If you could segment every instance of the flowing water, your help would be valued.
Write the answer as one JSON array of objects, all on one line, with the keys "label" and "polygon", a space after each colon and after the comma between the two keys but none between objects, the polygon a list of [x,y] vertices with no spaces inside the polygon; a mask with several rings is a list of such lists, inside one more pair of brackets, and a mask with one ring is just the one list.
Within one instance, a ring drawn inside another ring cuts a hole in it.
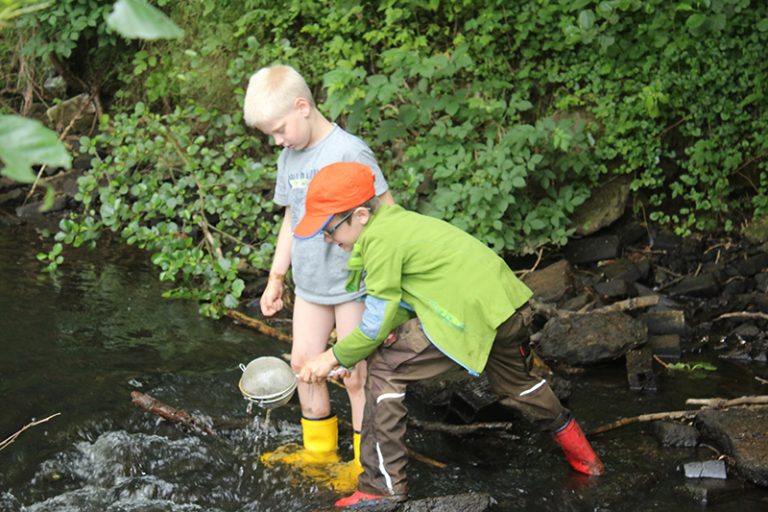
[{"label": "flowing water", "polygon": [[[30,422],[57,413],[61,415],[27,430],[0,452],[0,511],[274,511],[323,509],[331,505],[336,495],[281,468],[267,469],[259,463],[259,453],[284,443],[300,441],[299,411],[295,401],[271,412],[270,418],[257,408],[250,413],[238,390],[239,364],[264,355],[280,356],[290,349],[286,344],[263,337],[226,319],[217,321],[200,317],[194,303],[160,298],[165,287],[143,253],[116,244],[72,254],[56,276],[43,275],[34,254],[43,247],[31,227],[0,227],[0,442]],[[569,470],[560,452],[546,437],[521,427],[516,436],[455,437],[409,429],[409,447],[449,465],[444,470],[413,461],[409,470],[412,497],[417,498],[476,490],[491,494],[498,502],[496,510],[689,510],[701,508],[682,490],[691,485],[680,472],[681,463],[713,457],[710,449],[660,449],[647,426],[631,426],[594,437],[593,444],[606,463],[609,472],[601,479],[580,478]],[[720,370],[704,379],[662,375],[658,394],[630,393],[621,364],[600,366],[575,379],[570,405],[584,425],[593,426],[640,413],[682,409],[686,398],[766,393],[753,376],[768,377],[765,367],[742,366],[716,361]],[[220,435],[214,438],[188,432],[132,405],[131,391],[146,393],[165,403],[210,420]],[[768,509],[768,491],[747,485],[740,493],[708,506],[706,510],[747,512]],[[330,387],[339,416],[349,418],[342,389]],[[344,458],[351,456],[351,432],[343,430],[340,446]],[[417,404],[411,404],[415,413],[424,413]]]}]

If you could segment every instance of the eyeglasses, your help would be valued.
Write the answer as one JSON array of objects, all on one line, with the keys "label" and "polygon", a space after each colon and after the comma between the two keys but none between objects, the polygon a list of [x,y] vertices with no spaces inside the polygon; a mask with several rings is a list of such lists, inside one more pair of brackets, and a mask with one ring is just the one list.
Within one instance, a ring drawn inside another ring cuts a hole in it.
[{"label": "eyeglasses", "polygon": [[327,228],[327,224],[322,230],[323,234],[331,238],[332,238],[335,231],[346,221],[351,217],[354,212],[354,209],[345,215],[342,219],[331,228]]}]

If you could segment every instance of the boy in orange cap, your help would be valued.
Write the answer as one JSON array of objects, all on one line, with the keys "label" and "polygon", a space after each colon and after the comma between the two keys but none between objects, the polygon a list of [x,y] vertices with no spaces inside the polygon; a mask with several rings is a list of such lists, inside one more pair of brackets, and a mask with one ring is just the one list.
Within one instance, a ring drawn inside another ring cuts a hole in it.
[{"label": "boy in orange cap", "polygon": [[348,290],[357,290],[363,281],[366,287],[365,310],[360,324],[331,348],[305,364],[298,375],[303,382],[322,382],[334,367],[352,365],[367,358],[368,372],[361,452],[364,473],[358,478],[358,492],[335,503],[340,507],[371,505],[387,501],[402,501],[407,497],[405,432],[407,412],[403,403],[408,383],[436,376],[459,365],[475,376],[485,370],[494,391],[512,403],[530,421],[544,431],[550,432],[575,470],[590,475],[601,475],[605,469],[568,410],[562,406],[546,381],[530,374],[531,355],[527,330],[530,309],[526,304],[533,293],[516,277],[503,260],[478,240],[444,221],[405,210],[400,206],[383,204],[375,197],[373,173],[366,165],[341,161],[322,168],[309,184],[306,200],[306,213],[293,232],[295,237],[310,238],[322,233],[325,240],[350,252]]}]

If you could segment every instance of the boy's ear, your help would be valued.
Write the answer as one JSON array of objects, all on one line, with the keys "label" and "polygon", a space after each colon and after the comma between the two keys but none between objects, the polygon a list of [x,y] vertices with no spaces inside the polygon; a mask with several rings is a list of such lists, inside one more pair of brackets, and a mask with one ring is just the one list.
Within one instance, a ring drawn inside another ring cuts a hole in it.
[{"label": "boy's ear", "polygon": [[302,113],[307,118],[311,112],[311,105],[309,101],[305,98],[301,97],[297,97],[294,101],[294,107]]},{"label": "boy's ear", "polygon": [[358,207],[354,213],[358,220],[362,225],[366,225],[369,220],[371,216],[371,212],[368,208]]}]

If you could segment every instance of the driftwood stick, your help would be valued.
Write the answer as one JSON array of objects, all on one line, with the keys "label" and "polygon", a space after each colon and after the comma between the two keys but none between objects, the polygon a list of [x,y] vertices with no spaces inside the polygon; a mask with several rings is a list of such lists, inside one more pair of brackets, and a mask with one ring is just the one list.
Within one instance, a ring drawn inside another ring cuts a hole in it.
[{"label": "driftwood stick", "polygon": [[634,297],[605,306],[597,309],[572,311],[568,310],[561,310],[549,304],[540,302],[533,299],[530,302],[531,307],[534,312],[539,313],[549,318],[556,317],[565,318],[576,315],[595,314],[599,314],[640,309],[656,305],[660,301],[661,297],[657,295],[649,295],[651,296]]},{"label": "driftwood stick", "polygon": [[227,312],[227,316],[242,324],[255,329],[265,335],[288,343],[292,343],[292,337],[289,335],[271,326],[260,320],[253,318],[238,311],[229,309]]},{"label": "driftwood stick", "polygon": [[719,409],[742,405],[755,405],[768,404],[768,396],[744,396],[734,399],[713,398],[703,399],[686,399],[686,405],[701,405],[705,408],[710,408]]},{"label": "driftwood stick", "polygon": [[434,422],[409,419],[408,424],[413,426],[422,430],[452,434],[459,436],[477,433],[483,431],[509,431],[513,428],[513,423],[507,422],[484,422],[461,425],[448,424],[440,422]]},{"label": "driftwood stick", "polygon": [[751,312],[744,311],[738,312],[725,313],[714,319],[716,321],[732,318],[744,318],[753,319],[768,320],[768,314],[760,312]]},{"label": "driftwood stick", "polygon": [[599,426],[589,431],[586,435],[592,435],[602,433],[613,429],[632,424],[642,422],[654,421],[666,419],[678,419],[694,417],[700,411],[696,410],[685,410],[683,411],[675,411],[656,413],[645,414],[637,416],[620,419],[610,423]]},{"label": "driftwood stick", "polygon": [[216,432],[211,429],[205,422],[194,416],[182,409],[176,409],[163,403],[151,396],[134,390],[131,394],[133,403],[146,411],[157,415],[171,422],[180,423],[186,427],[200,433],[204,433],[213,437],[217,436]]},{"label": "driftwood stick", "polygon": [[757,376],[755,376],[755,379],[759,382],[763,384],[768,384],[768,379],[764,379]]},{"label": "driftwood stick", "polygon": [[675,411],[645,414],[633,417],[626,418],[622,418],[613,422],[600,426],[588,432],[587,435],[591,435],[605,432],[620,427],[640,422],[655,421],[665,419],[678,419],[695,417],[701,411],[707,409],[723,409],[736,406],[768,404],[768,396],[745,396],[729,400],[720,398],[698,399],[688,399],[685,405],[702,405],[701,409],[695,410]]},{"label": "driftwood stick", "polygon": [[1,442],[0,443],[0,450],[4,449],[15,441],[20,435],[22,433],[28,429],[48,421],[53,418],[60,415],[62,413],[56,413],[40,420],[30,422],[15,433],[10,436]]},{"label": "driftwood stick", "polygon": [[648,296],[636,297],[617,302],[601,308],[593,310],[589,313],[605,313],[619,311],[624,311],[644,308],[656,305],[660,301],[661,297],[657,295],[650,295]]}]

